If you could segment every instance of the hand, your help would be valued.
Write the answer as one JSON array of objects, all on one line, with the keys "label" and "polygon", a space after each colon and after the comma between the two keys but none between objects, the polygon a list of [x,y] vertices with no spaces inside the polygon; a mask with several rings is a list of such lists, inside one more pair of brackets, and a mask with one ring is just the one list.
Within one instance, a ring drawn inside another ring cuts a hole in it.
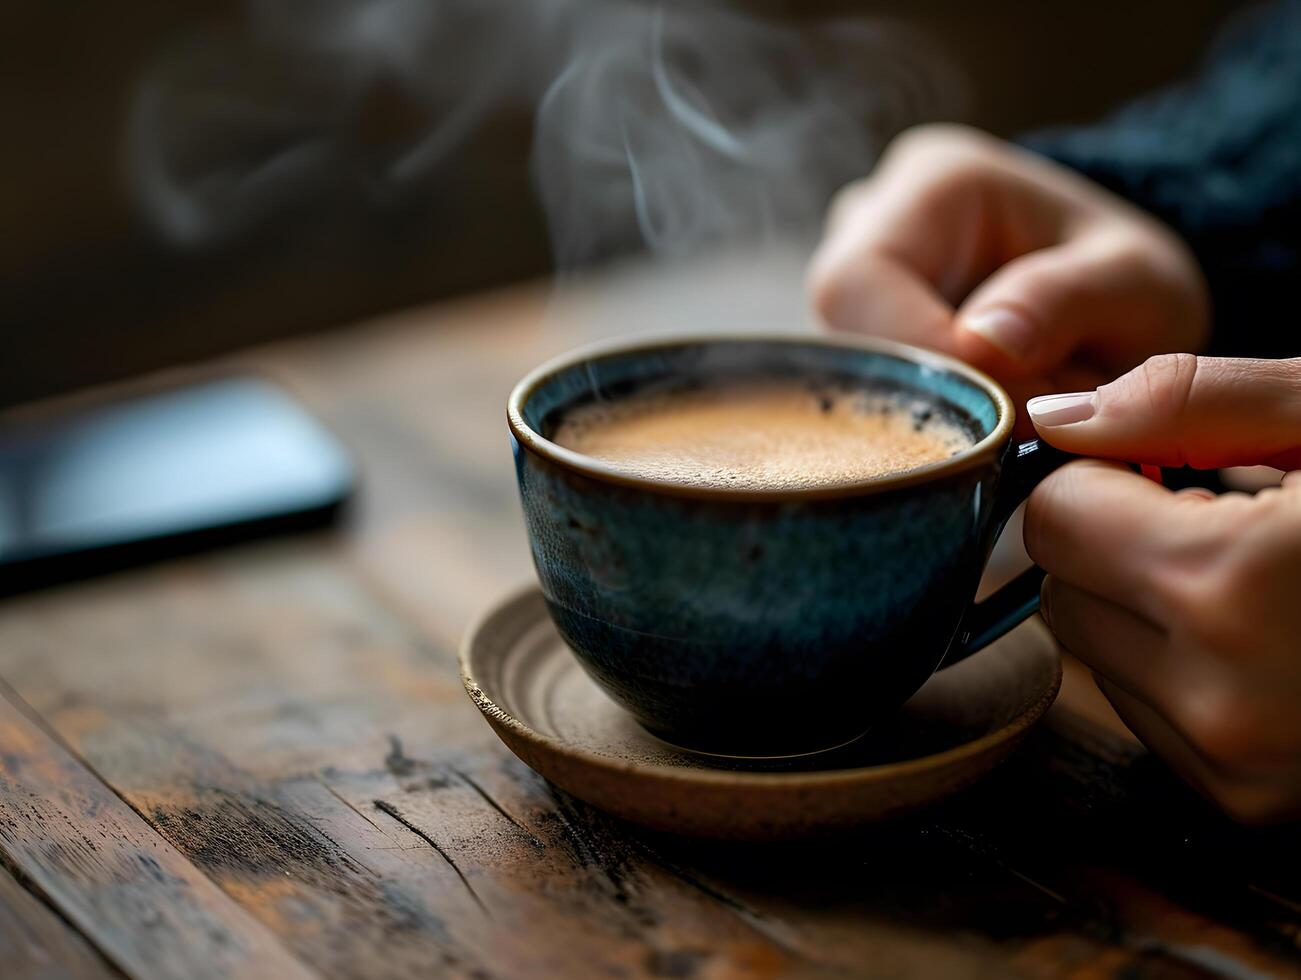
[{"label": "hand", "polygon": [[1208,314],[1204,281],[1190,252],[1168,229],[1122,200],[1064,168],[977,131],[949,125],[931,125],[908,131],[891,144],[872,175],[842,190],[831,210],[827,234],[809,267],[808,284],[814,309],[831,328],[888,337],[950,353],[991,373],[1008,387],[1019,405],[1031,394],[1096,387],[1158,352],[1199,350],[1206,339]]},{"label": "hand", "polygon": [[[1111,461],[1085,460],[1069,464],[1046,479],[1029,498],[1024,532],[1027,551],[1049,574],[1042,591],[1043,614],[1064,648],[1093,669],[1099,686],[1131,729],[1157,754],[1237,820],[1260,822],[1301,816],[1301,471],[1256,496],[1189,491],[1173,493]],[[1301,360],[1263,361],[1160,356],[1096,391],[1033,399],[1028,408],[1041,437],[1068,451],[1155,464],[1206,467],[1258,464],[1301,470]]]}]

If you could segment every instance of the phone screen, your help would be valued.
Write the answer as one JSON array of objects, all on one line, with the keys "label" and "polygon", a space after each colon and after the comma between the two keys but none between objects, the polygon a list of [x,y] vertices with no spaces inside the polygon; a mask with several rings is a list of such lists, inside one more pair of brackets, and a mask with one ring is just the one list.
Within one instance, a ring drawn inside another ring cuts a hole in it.
[{"label": "phone screen", "polygon": [[324,427],[274,385],[256,378],[229,378],[93,407],[60,417],[0,429],[0,591],[12,591],[259,533],[320,524],[331,519],[352,491],[353,468],[346,452]]}]

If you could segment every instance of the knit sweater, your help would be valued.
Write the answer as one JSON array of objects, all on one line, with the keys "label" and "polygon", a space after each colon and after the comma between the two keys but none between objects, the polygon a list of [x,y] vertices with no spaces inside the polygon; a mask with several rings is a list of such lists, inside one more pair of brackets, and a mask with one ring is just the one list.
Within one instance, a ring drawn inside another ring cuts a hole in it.
[{"label": "knit sweater", "polygon": [[1139,99],[1098,124],[1080,128],[1061,128],[1030,134],[1021,143],[1080,172],[1164,220],[1186,239],[1201,265],[1211,290],[1213,309],[1212,353],[1241,356],[1290,357],[1301,353],[1301,155],[1301,2],[1291,0],[1252,11],[1237,20],[1213,47],[1200,74],[1192,80]]}]

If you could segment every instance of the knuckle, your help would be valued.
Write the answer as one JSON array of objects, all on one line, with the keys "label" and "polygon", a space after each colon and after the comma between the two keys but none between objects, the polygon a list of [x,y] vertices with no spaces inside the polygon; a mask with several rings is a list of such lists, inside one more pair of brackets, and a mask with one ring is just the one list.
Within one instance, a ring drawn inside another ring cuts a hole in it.
[{"label": "knuckle", "polygon": [[1164,227],[1128,223],[1113,242],[1107,265],[1117,276],[1132,277],[1138,274],[1155,294],[1161,297],[1160,307],[1172,321],[1179,322],[1172,335],[1182,337],[1194,350],[1204,342],[1209,331],[1209,302],[1200,269],[1192,255],[1174,233]]},{"label": "knuckle", "polygon": [[[1125,375],[1101,389],[1103,412],[1111,404],[1129,414],[1141,413],[1161,430],[1176,431],[1186,416],[1199,369],[1200,359],[1191,353],[1172,353],[1153,356]],[[1187,462],[1183,450],[1177,447],[1177,441],[1171,460],[1162,460],[1165,465],[1182,465]]]},{"label": "knuckle", "polygon": [[1064,326],[1070,322],[1069,311],[1073,304],[1088,302],[1089,282],[1086,269],[1080,265],[1078,259],[1066,253],[1055,254],[1049,249],[1022,256],[1017,263],[1019,274],[1010,290],[1012,297],[1030,309],[1040,311],[1048,322]]},{"label": "knuckle", "polygon": [[1290,795],[1295,802],[1301,802],[1301,786],[1294,774],[1295,759],[1301,747],[1301,734],[1285,721],[1286,709],[1275,703],[1268,703],[1268,696],[1223,680],[1219,683],[1202,683],[1179,698],[1173,706],[1170,717],[1188,744],[1218,779],[1239,789],[1252,788],[1259,802],[1279,803],[1284,795]]},{"label": "knuckle", "polygon": [[[1249,677],[1257,671],[1262,660],[1277,643],[1276,628],[1251,596],[1250,585],[1243,580],[1235,581],[1232,586],[1216,585],[1225,578],[1217,572],[1208,575],[1191,577],[1191,583],[1154,586],[1159,595],[1155,598],[1169,616],[1171,641],[1176,648],[1194,653],[1202,670],[1212,673],[1231,690],[1236,678]],[[1216,721],[1230,724],[1230,719],[1218,719],[1214,708],[1218,703],[1217,698],[1230,698],[1222,692],[1210,698],[1212,704],[1196,704],[1191,710],[1194,720],[1212,729],[1217,729]],[[1250,720],[1253,708],[1247,703],[1231,703],[1225,710]]]},{"label": "knuckle", "polygon": [[[1203,530],[1198,538],[1168,553],[1165,574],[1157,584],[1176,621],[1199,646],[1223,658],[1232,658],[1236,651],[1248,651],[1261,645],[1272,630],[1277,632],[1280,619],[1291,607],[1292,584],[1301,572],[1301,526],[1289,520],[1271,520],[1255,500],[1248,498],[1241,507],[1228,507],[1230,518]],[[1209,522],[1219,515],[1208,515]]]},{"label": "knuckle", "polygon": [[1140,276],[1149,281],[1158,275],[1160,263],[1154,252],[1150,236],[1142,229],[1126,225],[1120,228],[1109,229],[1102,244],[1097,245],[1092,256],[1098,275],[1109,275],[1118,280],[1134,278]]},{"label": "knuckle", "polygon": [[1261,736],[1261,728],[1254,705],[1229,685],[1201,685],[1185,697],[1177,706],[1175,719],[1188,742],[1199,755],[1217,769],[1230,772],[1257,768],[1272,756],[1271,748]]},{"label": "knuckle", "polygon": [[999,154],[998,143],[994,138],[974,128],[955,123],[930,123],[912,127],[903,131],[890,142],[882,156],[880,165],[883,170],[904,172],[913,176],[926,175],[938,183],[955,183],[964,185],[988,175],[993,169],[993,161]]},{"label": "knuckle", "polygon": [[1186,571],[1173,562],[1155,586],[1171,616],[1199,647],[1212,649],[1235,646],[1243,640],[1245,623],[1240,602],[1246,587],[1240,572],[1230,564],[1222,562],[1209,567]]},{"label": "knuckle", "polygon": [[902,130],[891,142],[887,152],[896,152],[900,154],[922,153],[929,154],[938,150],[949,151],[956,149],[975,149],[986,150],[996,143],[990,136],[977,128],[959,123],[936,122],[915,125]]},{"label": "knuckle", "polygon": [[929,155],[944,141],[943,126],[938,124],[921,124],[906,128],[893,137],[887,145],[882,155],[881,162],[884,167],[920,156],[924,157]]},{"label": "knuckle", "polygon": [[1149,358],[1137,370],[1137,379],[1149,408],[1161,417],[1172,420],[1180,417],[1187,407],[1197,372],[1199,362],[1197,356],[1185,353],[1159,354]]}]

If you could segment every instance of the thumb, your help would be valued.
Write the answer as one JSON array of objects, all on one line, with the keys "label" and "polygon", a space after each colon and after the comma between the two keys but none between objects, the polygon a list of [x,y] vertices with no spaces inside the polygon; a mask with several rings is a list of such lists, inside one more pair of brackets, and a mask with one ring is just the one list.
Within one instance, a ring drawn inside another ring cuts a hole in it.
[{"label": "thumb", "polygon": [[962,357],[1004,379],[1055,374],[1081,347],[1097,363],[1124,368],[1136,363],[1153,350],[1180,349],[1189,343],[1187,324],[1197,321],[1196,311],[1186,311],[1180,288],[1158,249],[1141,247],[1141,232],[1129,229],[1085,234],[1058,245],[1029,252],[1007,263],[981,284],[963,304],[956,317],[955,343]]},{"label": "thumb", "polygon": [[1076,453],[1167,466],[1217,467],[1265,464],[1288,470],[1301,468],[1301,358],[1274,360],[1197,357],[1188,353],[1156,356],[1112,382],[1093,391],[1042,396],[1030,400],[1026,407],[1040,436],[1057,447]]}]

